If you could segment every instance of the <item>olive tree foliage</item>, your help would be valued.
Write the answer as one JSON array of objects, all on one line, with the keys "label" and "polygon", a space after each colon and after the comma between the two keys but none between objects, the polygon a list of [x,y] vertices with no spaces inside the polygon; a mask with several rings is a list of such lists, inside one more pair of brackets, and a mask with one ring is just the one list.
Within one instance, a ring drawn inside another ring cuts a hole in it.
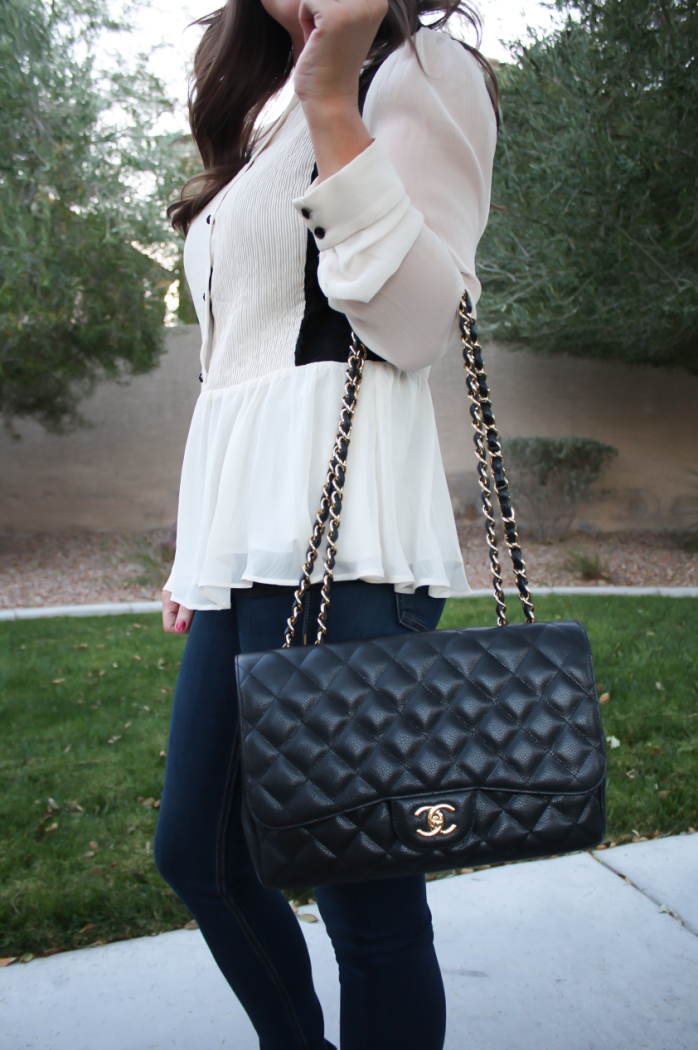
[{"label": "olive tree foliage", "polygon": [[631,363],[679,366],[698,373],[698,4],[691,0],[557,0],[565,21],[557,31],[515,51],[516,63],[502,67],[502,127],[495,165],[493,203],[503,209],[494,212],[480,249],[480,270],[484,287],[482,315],[491,337],[535,351],[622,360]]},{"label": "olive tree foliage", "polygon": [[155,135],[156,122],[171,105],[142,57],[129,68],[99,69],[94,56],[98,41],[122,28],[111,18],[108,0],[4,0],[0,6],[0,412],[7,424],[30,416],[52,432],[81,424],[79,403],[101,379],[123,380],[156,367],[163,345],[164,296],[177,264],[177,245],[165,219],[165,203],[174,185],[182,181],[188,150],[175,136]]}]

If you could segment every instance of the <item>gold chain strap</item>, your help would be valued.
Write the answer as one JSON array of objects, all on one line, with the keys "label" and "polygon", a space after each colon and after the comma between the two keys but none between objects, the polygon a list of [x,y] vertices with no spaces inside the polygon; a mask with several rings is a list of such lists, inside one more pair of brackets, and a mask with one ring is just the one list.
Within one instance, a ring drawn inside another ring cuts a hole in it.
[{"label": "gold chain strap", "polygon": [[302,609],[304,596],[310,586],[310,577],[327,524],[328,518],[330,523],[327,532],[327,547],[321,591],[321,604],[317,622],[316,644],[323,643],[326,632],[326,620],[330,602],[330,593],[336,556],[343,492],[346,475],[346,461],[359,389],[362,378],[367,349],[352,331],[350,352],[339,427],[318,512],[298,587],[294,594],[294,602],[291,615],[287,621],[284,648],[289,648],[295,635],[295,628]]},{"label": "gold chain strap", "polygon": [[531,597],[512,504],[502,458],[501,444],[492,408],[477,330],[468,293],[465,292],[459,304],[459,319],[467,388],[471,402],[470,411],[477,461],[477,470],[483,508],[486,520],[486,531],[499,627],[507,625],[507,612],[503,589],[492,502],[488,461],[488,455],[502,517],[506,541],[515,575],[515,579],[526,622],[535,623],[535,612]]},{"label": "gold chain strap", "polygon": [[[501,627],[507,625],[507,612],[503,589],[490,482],[490,464],[504,524],[505,536],[526,621],[535,623],[535,616],[502,459],[501,445],[493,413],[470,299],[466,291],[459,305],[459,319],[468,394],[471,401],[470,413],[474,431],[478,478],[481,490],[498,623]],[[352,333],[340,423],[304,565],[285,633],[284,649],[291,646],[322,539],[327,528],[327,545],[315,644],[324,642],[336,554],[349,443],[367,349],[357,336]]]}]

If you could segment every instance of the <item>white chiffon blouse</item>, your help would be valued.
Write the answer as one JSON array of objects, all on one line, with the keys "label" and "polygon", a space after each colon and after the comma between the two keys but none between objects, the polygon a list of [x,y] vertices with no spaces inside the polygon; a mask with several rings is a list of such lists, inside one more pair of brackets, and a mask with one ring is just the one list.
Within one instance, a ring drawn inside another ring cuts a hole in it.
[{"label": "white chiffon blouse", "polygon": [[[474,304],[480,295],[474,256],[488,216],[497,123],[480,68],[470,53],[444,33],[422,28],[415,36],[416,53],[405,43],[382,64],[369,87],[362,118],[374,142],[340,171],[320,183],[313,181],[314,158],[309,130],[297,97],[260,138],[249,162],[192,223],[184,247],[184,266],[202,331],[201,364],[202,389],[192,419],[182,467],[175,562],[166,587],[177,602],[191,609],[230,608],[231,590],[259,582],[294,586],[298,581],[320,499],[339,418],[346,367],[341,360],[304,360],[299,348],[311,329],[309,269],[333,311],[343,316],[378,358],[365,364],[350,448],[334,579],[390,583],[404,593],[426,584],[434,597],[460,596],[469,593],[441,456],[428,383],[429,366],[445,354],[461,352],[456,307],[466,286]],[[320,580],[323,565],[316,563],[312,579]]]}]

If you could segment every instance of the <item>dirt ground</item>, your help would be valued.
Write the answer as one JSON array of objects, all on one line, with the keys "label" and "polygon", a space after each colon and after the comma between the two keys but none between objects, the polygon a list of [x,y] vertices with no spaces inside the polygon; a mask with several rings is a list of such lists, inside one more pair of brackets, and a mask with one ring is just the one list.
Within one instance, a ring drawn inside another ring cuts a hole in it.
[{"label": "dirt ground", "polygon": [[[691,553],[682,548],[680,535],[667,532],[590,533],[577,531],[572,533],[562,542],[548,545],[540,544],[522,535],[521,544],[531,586],[617,585],[622,586],[698,586],[698,552]],[[458,527],[467,576],[472,588],[490,586],[489,562],[483,524],[460,521]],[[505,545],[500,542],[500,557],[506,585],[514,585],[514,579]]]},{"label": "dirt ground", "polygon": [[[83,531],[34,534],[6,534],[0,537],[0,608],[28,607],[157,599],[168,574],[173,553],[166,528],[142,533],[110,533]],[[595,584],[685,586],[698,586],[698,554],[683,550],[676,534],[639,532],[610,534],[575,532],[562,543],[547,546],[521,538],[530,582],[533,586]],[[489,563],[483,525],[462,520],[458,523],[467,576],[472,588],[490,587]],[[506,583],[513,584],[513,578],[502,549]]]}]

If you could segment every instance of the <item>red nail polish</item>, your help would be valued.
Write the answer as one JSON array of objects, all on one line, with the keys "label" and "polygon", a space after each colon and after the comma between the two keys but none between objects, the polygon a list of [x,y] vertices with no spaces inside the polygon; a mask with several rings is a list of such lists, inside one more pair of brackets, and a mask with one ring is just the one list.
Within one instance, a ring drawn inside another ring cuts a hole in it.
[{"label": "red nail polish", "polygon": [[178,620],[175,625],[175,630],[179,632],[184,632],[186,629],[186,621],[182,620]]}]

